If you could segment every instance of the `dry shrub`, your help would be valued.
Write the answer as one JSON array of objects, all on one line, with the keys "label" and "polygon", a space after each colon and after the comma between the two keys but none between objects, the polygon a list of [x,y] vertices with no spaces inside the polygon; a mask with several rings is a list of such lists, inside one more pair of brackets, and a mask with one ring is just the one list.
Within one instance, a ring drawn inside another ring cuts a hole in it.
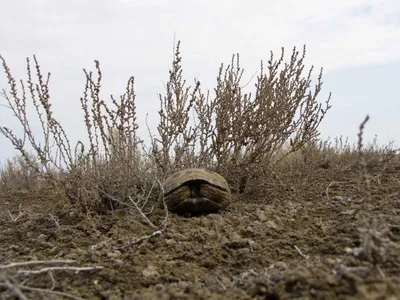
[{"label": "dry shrub", "polygon": [[[216,171],[227,177],[234,190],[241,192],[254,187],[255,180],[264,180],[260,174],[265,174],[277,164],[277,155],[286,144],[288,148],[279,160],[315,142],[318,138],[318,127],[329,108],[330,95],[324,106],[316,100],[322,86],[322,68],[319,72],[315,86],[311,86],[312,67],[306,73],[304,69],[305,47],[301,53],[294,48],[288,62],[284,62],[284,48],[279,57],[275,58],[272,52],[265,68],[263,61],[256,81],[254,94],[243,92],[241,83],[243,74],[238,54],[233,56],[229,66],[220,65],[214,94],[202,90],[199,80],[195,80],[194,87],[188,86],[183,78],[180,49],[178,41],[164,96],[159,94],[160,106],[157,134],[150,133],[152,143],[147,149],[137,134],[136,108],[133,76],[128,81],[124,94],[118,99],[112,97],[109,105],[100,95],[102,76],[99,62],[95,61],[96,73],[85,71],[86,81],[84,92],[80,100],[87,132],[88,146],[82,141],[72,146],[65,131],[54,115],[50,105],[49,84],[50,74],[43,76],[38,62],[34,56],[35,83],[29,58],[27,60],[27,82],[20,81],[20,92],[4,58],[0,57],[9,82],[10,93],[2,92],[10,107],[24,130],[24,139],[17,137],[11,129],[1,126],[0,131],[10,140],[30,168],[53,185],[65,188],[71,201],[84,210],[99,208],[107,210],[134,202],[142,207],[157,193],[159,185],[166,176],[176,170],[188,167],[205,167]],[[27,115],[27,99],[30,98],[42,127],[41,138],[33,133]],[[28,147],[33,148],[35,159],[27,155]],[[62,179],[54,175],[54,168],[63,174]]]},{"label": "dry shrub", "polygon": [[[300,173],[308,174],[313,170],[321,168],[324,169],[333,169],[340,172],[348,171],[357,171],[360,167],[360,156],[359,145],[350,143],[349,140],[342,137],[336,137],[333,141],[327,140],[323,141],[319,140],[309,143],[297,151],[291,151],[290,147],[283,147],[275,156],[276,163],[274,168],[280,173]],[[385,146],[380,146],[377,142],[377,137],[373,141],[362,147],[362,154],[365,161],[365,166],[368,171],[383,171],[390,166],[395,167],[398,150],[394,148],[392,142]]]},{"label": "dry shrub", "polygon": [[[9,95],[3,89],[3,95],[12,111],[21,124],[24,134],[22,139],[16,136],[12,130],[1,126],[0,131],[7,137],[19,152],[29,168],[53,185],[65,189],[70,200],[84,210],[95,208],[112,208],[108,193],[118,197],[125,195],[138,185],[138,179],[143,175],[140,170],[140,154],[137,147],[140,142],[136,136],[136,119],[133,84],[133,77],[128,80],[125,93],[117,100],[111,96],[113,106],[111,109],[99,96],[102,76],[98,62],[96,60],[97,81],[92,73],[84,70],[86,77],[86,84],[81,103],[88,135],[89,147],[85,148],[84,143],[80,141],[73,148],[67,135],[60,123],[56,119],[50,105],[49,85],[50,73],[44,78],[38,62],[34,55],[34,66],[36,73],[36,83],[32,71],[32,67],[28,57],[27,62],[27,70],[28,78],[26,84],[20,79],[21,93],[17,88],[17,84],[4,59],[1,57],[11,90]],[[38,140],[38,132],[33,133],[27,113],[28,97],[31,100],[42,128],[41,136]],[[28,156],[28,148],[33,148],[34,156]],[[54,168],[63,175],[61,179],[54,172]]]},{"label": "dry shrub", "polygon": [[169,80],[166,86],[166,96],[160,95],[160,122],[157,129],[159,137],[153,137],[153,154],[158,167],[165,175],[182,167],[205,167],[216,170],[228,178],[235,190],[245,191],[249,176],[253,179],[270,168],[275,155],[286,144],[290,143],[288,153],[296,151],[318,139],[318,127],[330,107],[329,103],[330,95],[324,106],[316,100],[322,86],[322,68],[315,85],[311,90],[311,78],[313,67],[304,75],[305,46],[301,55],[294,47],[289,62],[284,62],[284,49],[277,60],[272,52],[265,72],[263,61],[255,86],[254,96],[250,93],[243,93],[241,83],[243,71],[240,66],[239,55],[233,55],[231,64],[226,67],[222,64],[219,69],[214,96],[201,91],[200,84],[197,80],[193,89],[186,86],[186,81],[182,79],[182,71],[180,51],[178,42]]},{"label": "dry shrub", "polygon": [[[358,155],[358,163],[359,181],[358,183],[361,196],[361,201],[362,208],[359,213],[360,216],[357,230],[359,237],[359,246],[354,248],[346,247],[345,251],[349,254],[369,262],[384,279],[385,275],[380,267],[386,260],[388,252],[395,251],[400,249],[399,245],[392,240],[393,236],[389,225],[386,220],[382,222],[379,215],[374,212],[376,206],[379,206],[381,201],[386,195],[374,192],[374,186],[381,185],[381,181],[384,171],[390,175],[390,169],[399,167],[394,163],[393,159],[397,159],[398,153],[398,149],[394,151],[390,145],[382,148],[376,147],[376,141],[366,149],[363,144],[363,135],[365,127],[369,119],[368,114],[360,125],[358,136],[357,151],[353,151]],[[399,187],[399,181],[394,178],[397,182],[394,186],[395,189]],[[377,167],[380,169],[377,175]]]},{"label": "dry shrub", "polygon": [[[84,93],[80,99],[89,141],[89,147],[86,151],[83,143],[79,143],[79,151],[75,155],[76,160],[70,171],[70,177],[72,185],[70,192],[75,190],[76,195],[69,198],[86,199],[96,199],[101,206],[111,210],[119,204],[125,203],[129,196],[138,195],[138,188],[143,186],[144,173],[139,146],[141,142],[136,134],[138,126],[136,122],[136,111],[134,85],[134,77],[129,78],[126,87],[125,93],[117,99],[111,95],[112,108],[100,97],[102,75],[99,62],[95,60],[97,79],[92,72],[85,71],[86,81]],[[121,199],[122,203],[116,203],[115,199]],[[87,194],[82,197],[82,193]]]},{"label": "dry shrub", "polygon": [[[0,171],[0,192],[3,193],[18,191],[28,191],[26,192],[37,190],[44,187],[47,182],[40,180],[39,175],[35,169],[31,168],[21,156],[16,156],[10,159],[7,159],[5,165],[1,166]],[[35,159],[31,154],[29,159],[33,160]]]},{"label": "dry shrub", "polygon": [[365,196],[365,178],[369,179],[372,195],[378,198],[382,196],[382,186],[399,185],[395,175],[400,168],[400,164],[396,161],[399,151],[394,149],[393,145],[379,146],[375,139],[372,143],[362,146],[362,155],[365,160],[365,168],[360,165],[360,153],[357,144],[352,144],[347,140],[340,137],[330,141],[318,141],[308,144],[299,150],[289,153],[290,149],[284,147],[276,156],[277,162],[272,172],[263,176],[263,181],[250,190],[257,192],[254,198],[265,199],[278,203],[280,198],[285,201],[290,200],[298,202],[304,199],[317,202],[321,200],[321,196],[334,206],[336,202],[346,199],[361,202]]}]

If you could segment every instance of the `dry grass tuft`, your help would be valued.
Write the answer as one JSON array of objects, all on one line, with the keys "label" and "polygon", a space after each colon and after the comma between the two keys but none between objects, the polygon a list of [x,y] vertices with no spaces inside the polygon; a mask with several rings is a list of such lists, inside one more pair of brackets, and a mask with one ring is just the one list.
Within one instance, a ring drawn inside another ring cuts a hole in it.
[{"label": "dry grass tuft", "polygon": [[[374,213],[374,209],[382,199],[382,195],[374,195],[372,181],[374,179],[369,172],[368,168],[371,163],[367,161],[366,157],[374,151],[365,151],[363,144],[363,135],[365,126],[369,119],[368,114],[361,124],[359,128],[357,148],[358,160],[358,167],[360,179],[358,185],[361,196],[362,209],[359,212],[361,224],[357,231],[359,236],[359,246],[354,248],[346,247],[346,252],[354,256],[371,263],[381,276],[385,279],[385,275],[379,266],[386,261],[388,252],[393,249],[400,249],[399,245],[391,240],[392,235],[388,224],[381,224]],[[396,155],[396,151],[390,150],[384,148],[379,151],[377,156],[380,160],[374,162],[374,167],[379,166],[383,166],[381,171],[378,174],[379,178],[388,167],[393,167],[391,163]],[[378,179],[376,184],[381,185],[380,180]]]}]

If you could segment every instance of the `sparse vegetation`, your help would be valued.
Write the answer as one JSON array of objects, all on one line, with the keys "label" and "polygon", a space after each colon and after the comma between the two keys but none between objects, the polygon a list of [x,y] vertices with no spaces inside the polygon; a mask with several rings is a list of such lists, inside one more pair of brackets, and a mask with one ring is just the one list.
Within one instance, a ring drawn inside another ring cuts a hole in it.
[{"label": "sparse vegetation", "polygon": [[[81,141],[75,146],[71,145],[67,134],[56,118],[51,108],[49,90],[50,73],[45,77],[42,73],[38,60],[34,57],[34,68],[37,79],[35,83],[31,63],[27,58],[27,82],[20,81],[21,93],[17,88],[17,84],[3,57],[2,59],[10,87],[10,94],[3,90],[3,96],[21,124],[27,139],[18,138],[10,128],[1,127],[1,131],[13,144],[30,167],[53,185],[60,183],[50,171],[56,170],[67,174],[67,180],[63,183],[72,201],[78,201],[86,210],[100,205],[109,209],[118,204],[110,198],[120,198],[122,203],[127,203],[128,195],[135,198],[153,187],[155,178],[161,179],[179,168],[192,167],[206,167],[216,171],[227,177],[236,190],[244,191],[249,177],[253,180],[259,172],[268,170],[277,153],[286,145],[287,155],[315,142],[318,137],[318,127],[329,108],[329,98],[324,106],[316,100],[322,86],[322,69],[317,78],[317,82],[312,89],[311,82],[312,68],[304,74],[305,46],[301,54],[294,47],[289,62],[284,62],[284,50],[277,60],[272,52],[265,71],[263,62],[256,82],[254,95],[243,94],[241,84],[243,72],[239,63],[239,55],[233,55],[231,64],[226,67],[222,64],[218,73],[215,95],[202,91],[199,80],[192,89],[183,78],[180,47],[178,42],[164,95],[159,94],[160,106],[159,114],[160,120],[156,135],[151,134],[152,144],[143,151],[145,146],[137,135],[136,107],[133,76],[128,81],[125,92],[119,99],[112,96],[109,104],[100,96],[102,77],[99,61],[95,61],[96,73],[85,70],[86,83],[81,102],[89,145]],[[42,126],[42,136],[32,132],[31,122],[27,117],[27,99],[32,101]],[[34,148],[34,156],[28,156],[28,147]]]},{"label": "sparse vegetation", "polygon": [[[45,76],[36,57],[27,60],[27,80],[16,81],[4,58],[0,56],[9,84],[9,91],[3,90],[2,95],[24,131],[19,137],[14,129],[1,126],[0,131],[20,153],[7,161],[0,171],[0,292],[5,298],[14,296],[22,299],[46,294],[75,299],[99,297],[105,299],[130,297],[136,294],[145,299],[167,294],[171,297],[186,299],[192,297],[278,299],[308,297],[336,299],[346,297],[365,299],[372,295],[376,298],[398,294],[400,270],[399,223],[400,160],[398,151],[391,146],[379,147],[375,141],[365,147],[362,137],[368,118],[361,124],[358,144],[353,146],[341,137],[328,142],[320,140],[318,128],[330,108],[330,97],[321,102],[318,97],[322,87],[322,70],[317,74],[315,85],[311,81],[313,69],[304,70],[305,46],[301,52],[294,48],[286,62],[283,48],[278,59],[272,52],[266,64],[262,63],[251,94],[244,93],[239,55],[233,55],[230,64],[219,66],[215,90],[205,90],[197,78],[191,87],[184,78],[182,59],[178,42],[164,93],[159,94],[159,122],[155,133],[148,127],[151,143],[146,145],[138,135],[134,78],[128,79],[124,93],[107,101],[101,96],[102,74],[99,61],[95,61],[95,72],[84,70],[86,81],[80,103],[88,139],[74,145],[52,110],[49,91],[50,73]],[[164,178],[176,170],[189,167],[206,167],[226,177],[233,191],[234,203],[221,214],[188,219],[170,214],[157,204]],[[32,262],[38,265],[63,262],[82,262],[86,267],[53,267],[31,270],[17,269]],[[32,120],[41,123],[41,132],[33,131]],[[71,277],[67,270],[86,271]],[[30,279],[29,274],[36,274],[39,279]],[[20,262],[9,264],[16,256]],[[29,119],[35,112],[37,120]]]}]

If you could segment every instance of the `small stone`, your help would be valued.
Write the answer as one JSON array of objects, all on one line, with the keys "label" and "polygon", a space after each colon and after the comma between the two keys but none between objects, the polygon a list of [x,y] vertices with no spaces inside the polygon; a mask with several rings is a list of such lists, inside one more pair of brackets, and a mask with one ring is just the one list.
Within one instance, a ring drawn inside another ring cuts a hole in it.
[{"label": "small stone", "polygon": [[265,212],[259,209],[257,209],[256,212],[256,214],[259,220],[262,221],[266,221],[268,220],[268,216],[265,213]]},{"label": "small stone", "polygon": [[88,252],[83,249],[79,248],[75,250],[75,252],[78,256],[83,257],[87,254],[87,253]]},{"label": "small stone", "polygon": [[55,255],[58,251],[58,247],[56,246],[48,250],[48,254],[51,255]]},{"label": "small stone", "polygon": [[164,285],[160,283],[159,283],[155,285],[155,290],[160,293],[162,293],[166,291],[166,289]]},{"label": "small stone", "polygon": [[267,223],[266,221],[266,226],[270,228],[276,229],[277,227],[277,225],[272,221],[268,221]]},{"label": "small stone", "polygon": [[115,259],[114,262],[115,264],[119,265],[123,265],[124,263],[124,261],[119,259]]},{"label": "small stone", "polygon": [[356,213],[356,209],[348,209],[350,210],[346,210],[339,213],[341,215],[352,215]]},{"label": "small stone", "polygon": [[40,234],[38,237],[38,240],[41,241],[45,241],[47,238],[48,237],[44,234]]},{"label": "small stone", "polygon": [[224,286],[228,288],[230,288],[234,285],[233,284],[229,277],[225,276],[223,276],[220,281],[221,281]]},{"label": "small stone", "polygon": [[232,232],[230,236],[230,239],[233,241],[240,241],[244,239],[236,232]]},{"label": "small stone", "polygon": [[190,288],[190,286],[187,282],[183,281],[179,281],[178,285],[180,289],[182,289],[184,292],[188,292]]},{"label": "small stone", "polygon": [[220,238],[220,244],[225,245],[229,243],[229,239],[228,241],[227,237],[223,236]]},{"label": "small stone", "polygon": [[157,272],[157,271],[155,266],[154,266],[151,265],[146,268],[142,270],[142,275],[147,278],[152,277],[157,277],[161,275]]},{"label": "small stone", "polygon": [[274,263],[275,267],[280,270],[286,270],[288,267],[286,263],[281,261],[277,261],[279,262]]},{"label": "small stone", "polygon": [[14,250],[15,251],[19,250],[19,246],[14,244],[12,245],[10,245],[9,248],[10,250]]},{"label": "small stone", "polygon": [[112,258],[116,258],[120,256],[121,254],[121,252],[117,250],[113,252],[107,252],[107,257]]},{"label": "small stone", "polygon": [[250,249],[248,248],[239,248],[238,251],[240,255],[248,255],[250,253]]},{"label": "small stone", "polygon": [[248,242],[250,249],[251,250],[253,251],[256,246],[256,242],[253,240],[249,239]]},{"label": "small stone", "polygon": [[332,258],[328,258],[327,257],[326,262],[331,265],[335,265],[336,264],[336,260]]},{"label": "small stone", "polygon": [[166,239],[165,242],[167,245],[172,245],[176,243],[177,242],[173,239]]},{"label": "small stone", "polygon": [[204,277],[204,282],[205,284],[208,288],[213,287],[218,285],[218,282],[215,277],[209,274],[206,274]]}]

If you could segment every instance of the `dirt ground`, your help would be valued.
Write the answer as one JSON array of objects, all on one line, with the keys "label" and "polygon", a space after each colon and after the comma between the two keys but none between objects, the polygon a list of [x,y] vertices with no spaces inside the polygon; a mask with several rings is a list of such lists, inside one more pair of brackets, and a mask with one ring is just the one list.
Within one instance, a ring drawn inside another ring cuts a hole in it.
[{"label": "dirt ground", "polygon": [[[306,176],[294,173],[283,179],[291,188],[266,184],[265,193],[257,196],[251,195],[236,197],[227,210],[217,214],[193,217],[169,214],[169,224],[163,232],[138,242],[140,238],[153,233],[161,228],[152,228],[140,215],[124,210],[106,215],[81,216],[69,208],[65,197],[51,192],[22,192],[3,195],[0,199],[0,265],[0,298],[5,299],[16,299],[15,294],[25,295],[27,299],[63,299],[62,295],[48,292],[61,292],[69,294],[72,299],[326,299],[400,299],[400,168],[392,168],[372,174],[371,181],[373,202],[369,208],[361,199],[357,174],[348,170],[318,168]],[[358,228],[365,227],[366,206],[377,221],[378,232],[387,229],[386,234],[366,241],[360,239]],[[66,265],[43,265],[4,267],[8,263],[55,259],[77,261]],[[157,227],[162,224],[166,213],[158,208],[148,217]],[[56,267],[89,267],[93,270],[54,270],[50,273],[43,268]],[[43,270],[38,273],[26,274],[22,270]],[[368,250],[357,256],[357,250]],[[22,287],[42,289],[34,291]]]}]

